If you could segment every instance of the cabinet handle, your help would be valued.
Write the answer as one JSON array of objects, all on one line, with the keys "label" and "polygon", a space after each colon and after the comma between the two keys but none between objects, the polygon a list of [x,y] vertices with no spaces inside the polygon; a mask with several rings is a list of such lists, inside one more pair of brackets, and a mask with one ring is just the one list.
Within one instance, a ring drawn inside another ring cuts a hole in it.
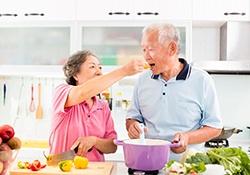
[{"label": "cabinet handle", "polygon": [[159,15],[159,13],[158,12],[152,13],[154,12],[142,12],[144,13],[138,12],[137,15]]},{"label": "cabinet handle", "polygon": [[26,13],[25,16],[44,16],[44,14],[42,13],[38,14],[40,13]]},{"label": "cabinet handle", "polygon": [[247,14],[243,12],[242,13],[234,12],[230,12],[232,13],[225,12],[224,15],[242,15],[243,16]]},{"label": "cabinet handle", "polygon": [[14,16],[15,17],[19,15],[16,14],[0,14],[0,17],[5,16]]},{"label": "cabinet handle", "polygon": [[128,12],[109,12],[109,15],[130,15],[130,13]]}]

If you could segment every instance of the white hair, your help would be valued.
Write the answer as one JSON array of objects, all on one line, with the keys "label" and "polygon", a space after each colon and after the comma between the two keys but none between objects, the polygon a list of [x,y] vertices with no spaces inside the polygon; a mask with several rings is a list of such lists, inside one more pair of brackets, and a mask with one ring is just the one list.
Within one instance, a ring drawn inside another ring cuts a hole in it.
[{"label": "white hair", "polygon": [[143,28],[142,33],[144,35],[152,31],[157,31],[158,33],[158,41],[159,43],[164,45],[168,44],[171,40],[173,40],[177,43],[178,49],[178,55],[180,52],[180,33],[178,29],[173,25],[168,23],[153,23],[155,24],[151,24]]}]

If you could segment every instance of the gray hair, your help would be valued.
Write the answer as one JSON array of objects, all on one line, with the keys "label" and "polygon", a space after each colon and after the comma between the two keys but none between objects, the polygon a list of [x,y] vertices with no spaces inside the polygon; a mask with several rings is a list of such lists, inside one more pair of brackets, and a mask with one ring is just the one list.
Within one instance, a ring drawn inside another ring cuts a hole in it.
[{"label": "gray hair", "polygon": [[178,49],[178,55],[180,52],[180,33],[178,29],[178,28],[171,24],[165,23],[155,23],[147,26],[142,30],[142,33],[143,35],[149,32],[153,31],[157,31],[158,33],[158,41],[159,43],[165,45],[170,43],[168,42],[172,39],[177,43]]},{"label": "gray hair", "polygon": [[88,56],[93,56],[97,58],[92,52],[87,50],[82,50],[84,51],[79,51],[74,54],[71,56],[69,58],[65,64],[64,64],[63,68],[64,74],[66,77],[66,82],[71,85],[76,85],[76,81],[73,76],[80,72],[81,67],[84,62],[86,61]]}]

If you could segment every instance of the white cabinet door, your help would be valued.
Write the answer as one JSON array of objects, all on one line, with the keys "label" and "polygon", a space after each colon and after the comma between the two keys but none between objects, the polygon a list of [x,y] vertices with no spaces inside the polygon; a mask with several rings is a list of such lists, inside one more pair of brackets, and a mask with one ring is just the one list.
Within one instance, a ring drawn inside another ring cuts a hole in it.
[{"label": "white cabinet door", "polygon": [[21,1],[11,0],[1,0],[0,3],[0,21],[14,21],[20,19],[20,11]]},{"label": "white cabinet door", "polygon": [[165,10],[164,16],[165,14],[164,19],[171,20],[191,20],[192,18],[192,0],[165,0],[165,5],[164,3],[163,7]]},{"label": "white cabinet door", "polygon": [[164,0],[157,0],[157,2],[156,4],[154,0],[134,0],[134,19],[137,20],[158,20],[163,19],[165,11],[164,7],[163,9],[164,4]]},{"label": "white cabinet door", "polygon": [[186,20],[190,20],[192,12],[191,10],[192,0],[174,0],[176,1],[168,0],[157,0],[157,3],[153,0],[104,0],[106,1],[100,0],[93,0],[89,1],[85,0],[77,0],[77,20]]},{"label": "white cabinet door", "polygon": [[[230,0],[230,3],[228,4],[228,8],[226,9],[224,14],[229,18],[226,19],[231,20],[235,20],[246,21],[250,20],[250,1],[248,0]],[[225,1],[227,0],[223,0]]]},{"label": "white cabinet door", "polygon": [[193,20],[197,20],[202,21],[207,20],[220,21],[241,20],[249,20],[250,5],[249,0],[208,0],[193,0]]},{"label": "white cabinet door", "polygon": [[191,20],[192,18],[192,0],[174,0],[176,1],[170,0],[157,0],[156,4],[154,0],[135,0],[134,4],[135,12],[135,19],[138,20],[152,20],[156,19],[163,20]]},{"label": "white cabinet door", "polygon": [[92,1],[86,0],[77,0],[77,20],[132,20],[133,18],[133,0],[125,0],[127,1],[121,0],[122,1],[114,0],[90,0]]},{"label": "white cabinet door", "polygon": [[61,1],[57,0],[21,0],[23,1],[15,0],[2,0],[0,3],[0,14],[1,12],[0,20],[5,21],[11,21],[16,20],[20,21],[41,20],[75,20],[76,18],[76,4],[75,0],[65,0]]}]

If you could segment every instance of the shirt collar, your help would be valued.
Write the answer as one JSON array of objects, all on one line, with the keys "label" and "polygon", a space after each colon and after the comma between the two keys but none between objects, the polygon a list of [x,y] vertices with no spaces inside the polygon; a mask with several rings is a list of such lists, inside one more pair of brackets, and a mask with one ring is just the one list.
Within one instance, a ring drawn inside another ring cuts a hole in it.
[{"label": "shirt collar", "polygon": [[[176,80],[186,80],[190,75],[191,70],[191,66],[189,65],[185,59],[181,58],[179,58],[179,61],[184,64],[184,66],[180,73],[177,75]],[[151,78],[154,79],[158,79],[159,77],[159,73],[158,75],[152,74]]]}]

